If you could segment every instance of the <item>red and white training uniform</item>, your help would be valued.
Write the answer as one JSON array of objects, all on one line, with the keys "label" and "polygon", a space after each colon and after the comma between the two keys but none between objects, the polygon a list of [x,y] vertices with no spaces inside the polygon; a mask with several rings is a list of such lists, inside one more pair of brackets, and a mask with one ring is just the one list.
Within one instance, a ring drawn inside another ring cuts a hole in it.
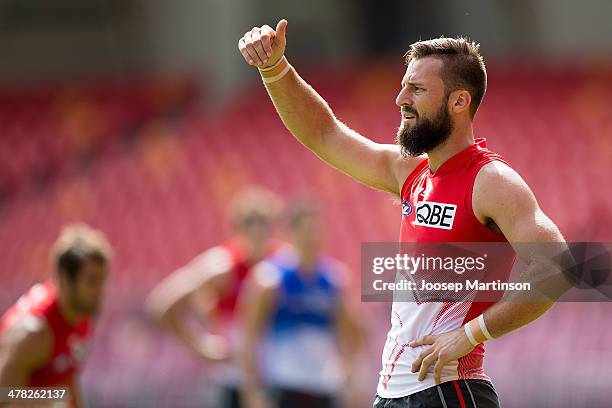
[{"label": "red and white training uniform", "polygon": [[[210,313],[209,320],[212,333],[223,337],[228,341],[231,355],[237,350],[242,339],[241,332],[235,316],[239,294],[243,283],[254,265],[258,263],[262,258],[253,259],[250,255],[244,240],[238,237],[234,237],[217,246],[208,249],[196,258],[196,267],[204,273],[216,274],[229,272],[227,287],[224,293],[220,295],[214,308]],[[219,385],[235,387],[241,382],[240,368],[231,361],[216,365],[214,374]],[[267,245],[262,257],[272,254],[280,247],[280,243],[273,241]]]},{"label": "red and white training uniform", "polygon": [[[475,216],[472,206],[472,195],[475,178],[481,168],[492,161],[506,162],[502,157],[488,150],[484,139],[477,139],[475,144],[456,154],[443,163],[435,173],[431,173],[428,160],[424,159],[406,179],[401,192],[402,204],[402,215],[400,242],[506,242],[505,238],[482,225]],[[446,333],[457,329],[483,312],[493,303],[461,302],[432,302],[428,303],[408,302],[393,302],[391,316],[391,328],[388,333],[382,356],[382,368],[376,393],[382,398],[399,398],[435,386],[434,376],[430,374],[422,382],[418,381],[418,373],[411,373],[411,366],[418,354],[430,346],[410,348],[407,343],[427,335]],[[442,371],[442,382],[460,379],[477,379],[490,380],[483,370],[484,346],[480,343],[473,351],[456,361],[447,364]],[[510,268],[514,260],[514,254],[510,251],[495,261],[498,265],[506,265]]]},{"label": "red and white training uniform", "polygon": [[93,324],[90,318],[85,318],[76,325],[71,325],[62,317],[58,304],[55,286],[50,281],[34,285],[30,290],[20,297],[14,305],[7,310],[0,320],[0,337],[13,327],[18,322],[29,324],[46,324],[52,333],[52,352],[44,365],[32,373],[27,386],[36,387],[71,386],[75,375],[78,373],[89,350],[90,339],[93,331]]}]

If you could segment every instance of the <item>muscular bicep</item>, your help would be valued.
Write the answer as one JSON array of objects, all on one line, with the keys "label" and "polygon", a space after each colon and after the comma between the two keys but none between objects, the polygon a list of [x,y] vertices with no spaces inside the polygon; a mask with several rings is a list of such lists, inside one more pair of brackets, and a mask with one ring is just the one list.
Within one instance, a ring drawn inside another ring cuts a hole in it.
[{"label": "muscular bicep", "polygon": [[402,157],[399,146],[391,144],[379,144],[361,135],[336,119],[334,126],[329,127],[322,135],[319,142],[316,146],[309,146],[317,156],[329,164],[360,182],[374,188],[399,195],[404,179],[420,161],[420,159]]},{"label": "muscular bicep", "polygon": [[563,243],[563,237],[556,225],[541,209],[532,191],[523,179],[513,170],[503,163],[493,162],[483,167],[477,176],[474,186],[473,206],[476,217],[484,223],[488,220],[492,220],[506,238],[517,250],[518,256],[527,261],[534,256],[526,251],[529,246],[516,244],[541,243]]},{"label": "muscular bicep", "polygon": [[37,317],[29,316],[24,318],[21,322],[17,323],[2,336],[0,347],[0,386],[24,386],[28,384],[31,374],[45,363],[51,352],[51,347],[52,339],[51,334],[45,322]]},{"label": "muscular bicep", "polygon": [[27,385],[30,371],[17,355],[11,353],[3,349],[0,353],[0,386],[23,386]]}]

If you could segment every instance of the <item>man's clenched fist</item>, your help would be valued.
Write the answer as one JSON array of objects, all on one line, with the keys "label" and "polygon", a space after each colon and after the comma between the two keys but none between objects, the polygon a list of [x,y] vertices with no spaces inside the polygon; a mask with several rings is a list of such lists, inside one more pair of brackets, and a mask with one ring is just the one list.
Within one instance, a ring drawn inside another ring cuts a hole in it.
[{"label": "man's clenched fist", "polygon": [[285,50],[286,42],[285,34],[287,25],[287,20],[283,19],[278,22],[275,31],[268,24],[261,27],[255,27],[251,30],[245,33],[238,43],[238,47],[243,57],[249,64],[260,68],[264,68],[272,66],[282,58]]}]

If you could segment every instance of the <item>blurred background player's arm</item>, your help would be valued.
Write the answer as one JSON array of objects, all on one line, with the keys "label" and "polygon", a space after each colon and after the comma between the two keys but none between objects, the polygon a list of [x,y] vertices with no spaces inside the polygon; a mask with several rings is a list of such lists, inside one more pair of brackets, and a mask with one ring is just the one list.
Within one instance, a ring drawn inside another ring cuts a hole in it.
[{"label": "blurred background player's arm", "polygon": [[257,408],[270,406],[266,393],[266,389],[258,370],[257,359],[261,343],[275,300],[280,280],[280,271],[274,266],[267,262],[262,262],[255,266],[252,274],[245,283],[240,295],[239,302],[238,317],[243,328],[244,338],[239,355],[239,362],[243,368],[242,401],[248,408]]},{"label": "blurred background player's arm", "polygon": [[[365,344],[366,329],[363,324],[363,319],[359,319],[354,302],[352,302],[350,297],[351,292],[347,284],[343,282],[340,287],[336,326],[338,337],[339,350],[346,379],[345,389],[349,390],[342,396],[345,401],[344,406],[350,407],[359,405],[365,396],[360,388],[358,375],[359,369],[359,354],[360,348]],[[348,277],[350,276],[348,270],[343,270],[342,275]]]},{"label": "blurred background player's arm", "polygon": [[336,330],[338,337],[339,350],[343,361],[343,367],[350,383],[353,376],[357,362],[356,355],[363,344],[365,333],[365,329],[363,325],[363,319],[359,320],[354,302],[351,301],[351,293],[347,279],[351,277],[350,272],[343,264],[338,264],[339,275],[338,284],[338,301],[336,315]]},{"label": "blurred background player's arm", "polygon": [[25,386],[29,383],[31,374],[36,370],[45,364],[51,355],[53,339],[52,334],[46,322],[38,318],[32,316],[24,319],[14,325],[1,339],[0,354],[0,386],[4,387],[11,386]]},{"label": "blurred background player's arm", "polygon": [[[46,322],[32,315],[18,322],[2,336],[0,346],[0,387],[23,387],[28,386],[32,373],[46,364],[51,355],[53,339],[52,334]],[[0,403],[1,407],[18,406],[23,406],[23,403],[17,403],[13,405]]]},{"label": "blurred background player's arm", "polygon": [[70,399],[73,406],[78,407],[86,407],[85,399],[81,385],[78,375],[75,374],[72,379],[70,386]]},{"label": "blurred background player's arm", "polygon": [[195,312],[202,318],[213,308],[218,298],[230,284],[232,265],[231,257],[224,248],[216,247],[206,251],[187,265],[179,269],[168,276],[153,289],[146,301],[145,306],[149,313],[167,330],[178,337],[197,355],[209,360],[222,360],[227,358],[227,347],[224,340],[217,336],[210,334],[194,333],[187,324],[188,318]]},{"label": "blurred background player's arm", "polygon": [[[266,87],[278,113],[288,130],[303,144],[327,163],[363,183],[372,187],[399,195],[406,176],[414,169],[421,159],[402,157],[399,146],[392,144],[379,144],[359,134],[338,120],[325,100],[290,67],[289,71],[280,79],[272,83],[267,83]],[[271,66],[283,58],[286,44],[285,33],[287,21],[282,19],[275,30],[266,25],[249,31],[239,40],[239,48],[246,61],[259,68]]]}]

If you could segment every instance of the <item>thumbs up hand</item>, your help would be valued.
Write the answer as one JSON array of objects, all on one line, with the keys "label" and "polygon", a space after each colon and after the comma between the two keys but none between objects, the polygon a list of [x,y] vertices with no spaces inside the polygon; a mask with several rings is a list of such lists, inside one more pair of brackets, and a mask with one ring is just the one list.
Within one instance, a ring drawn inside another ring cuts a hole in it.
[{"label": "thumbs up hand", "polygon": [[246,62],[261,69],[272,66],[276,63],[283,57],[286,45],[286,39],[285,35],[288,22],[284,18],[278,22],[275,30],[267,25],[256,27],[245,33],[238,43],[238,47]]}]

